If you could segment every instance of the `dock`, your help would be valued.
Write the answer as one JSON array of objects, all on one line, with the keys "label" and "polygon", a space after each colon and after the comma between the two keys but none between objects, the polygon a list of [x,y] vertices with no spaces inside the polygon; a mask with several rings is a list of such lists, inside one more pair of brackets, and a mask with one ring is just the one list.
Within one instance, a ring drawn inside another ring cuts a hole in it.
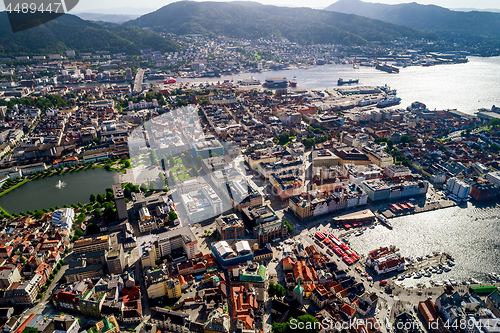
[{"label": "dock", "polygon": [[409,211],[405,211],[401,213],[395,213],[389,209],[386,210],[380,213],[388,219],[402,216],[415,214],[434,210],[452,207],[458,205],[454,201],[448,200],[442,200],[432,203],[425,203],[423,207],[415,203],[415,208]]}]

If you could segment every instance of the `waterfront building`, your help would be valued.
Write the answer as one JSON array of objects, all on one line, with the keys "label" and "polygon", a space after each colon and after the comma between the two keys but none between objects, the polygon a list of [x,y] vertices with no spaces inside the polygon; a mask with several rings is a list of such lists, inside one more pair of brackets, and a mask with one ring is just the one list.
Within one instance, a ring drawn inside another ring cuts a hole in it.
[{"label": "waterfront building", "polygon": [[52,213],[52,222],[55,226],[57,228],[64,229],[68,231],[70,231],[72,228],[74,221],[75,213],[73,209],[71,208],[62,208],[57,210]]},{"label": "waterfront building", "polygon": [[492,183],[486,180],[478,180],[477,182],[473,184],[470,192],[470,196],[476,200],[479,201],[483,201],[490,200],[494,199],[497,195],[499,191],[499,188],[497,187]]},{"label": "waterfront building", "polygon": [[360,186],[354,184],[350,185],[340,184],[331,190],[326,192],[317,190],[305,193],[289,198],[289,208],[295,215],[301,219],[306,219],[337,211],[343,210],[368,204],[367,203],[368,196],[367,195]]},{"label": "waterfront building", "polygon": [[448,179],[446,183],[446,189],[447,191],[461,199],[467,198],[469,196],[471,188],[471,185],[464,181],[464,180],[456,178],[457,177],[453,177]]},{"label": "waterfront building", "polygon": [[379,179],[373,179],[361,182],[360,186],[366,193],[371,201],[390,200],[396,200],[401,198],[417,196],[426,194],[429,183],[424,180],[406,180],[395,182],[389,182]]}]

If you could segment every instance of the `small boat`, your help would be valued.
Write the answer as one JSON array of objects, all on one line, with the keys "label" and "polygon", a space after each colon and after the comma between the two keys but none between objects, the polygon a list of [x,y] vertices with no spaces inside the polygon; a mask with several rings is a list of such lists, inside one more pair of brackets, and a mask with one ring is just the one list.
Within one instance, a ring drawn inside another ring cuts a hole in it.
[{"label": "small boat", "polygon": [[443,272],[443,270],[441,269],[439,269],[435,272],[438,274],[442,274]]},{"label": "small boat", "polygon": [[361,236],[363,233],[363,231],[359,231],[355,233],[354,236]]},{"label": "small boat", "polygon": [[351,84],[355,84],[359,83],[359,79],[353,79],[345,80],[341,78],[339,78],[337,82],[338,85]]},{"label": "small boat", "polygon": [[437,281],[435,284],[435,286],[442,286],[443,284],[443,282],[441,281]]},{"label": "small boat", "polygon": [[456,280],[452,279],[450,279],[450,282],[452,286],[457,286],[458,284],[458,282]]},{"label": "small boat", "polygon": [[415,272],[413,277],[414,279],[418,279],[422,277],[422,274],[418,273],[420,272]]},{"label": "small boat", "polygon": [[405,279],[405,275],[400,275],[398,278],[398,280],[404,280]]},{"label": "small boat", "polygon": [[289,85],[292,87],[296,87],[297,85],[297,78],[295,75],[292,79],[292,80],[289,81]]},{"label": "small boat", "polygon": [[448,272],[452,269],[447,266],[448,265],[443,265],[442,268],[445,272]]},{"label": "small boat", "polygon": [[430,277],[431,275],[432,274],[428,271],[425,271],[423,275],[425,277]]},{"label": "small boat", "polygon": [[451,260],[447,262],[448,266],[451,267],[455,265],[453,261],[451,261]]}]

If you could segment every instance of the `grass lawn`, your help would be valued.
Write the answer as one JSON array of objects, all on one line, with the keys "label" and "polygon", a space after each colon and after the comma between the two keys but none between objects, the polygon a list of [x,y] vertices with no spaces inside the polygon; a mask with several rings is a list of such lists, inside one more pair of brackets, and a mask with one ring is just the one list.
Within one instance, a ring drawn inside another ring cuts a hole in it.
[{"label": "grass lawn", "polygon": [[190,169],[188,168],[187,167],[183,165],[182,168],[183,171],[186,171]]},{"label": "grass lawn", "polygon": [[182,159],[178,158],[179,159],[174,159],[174,163],[178,164],[182,164]]},{"label": "grass lawn", "polygon": [[189,174],[181,174],[176,177],[180,180],[182,180],[190,178]]},{"label": "grass lawn", "polygon": [[[5,192],[0,193],[0,196],[2,196],[13,190],[18,187],[28,182],[29,180],[30,179],[26,179],[21,182],[4,191]],[[189,177],[190,176],[186,177],[189,178]]]},{"label": "grass lawn", "polygon": [[179,169],[179,167],[174,167],[170,169],[170,173],[171,171],[173,173],[178,171]]}]

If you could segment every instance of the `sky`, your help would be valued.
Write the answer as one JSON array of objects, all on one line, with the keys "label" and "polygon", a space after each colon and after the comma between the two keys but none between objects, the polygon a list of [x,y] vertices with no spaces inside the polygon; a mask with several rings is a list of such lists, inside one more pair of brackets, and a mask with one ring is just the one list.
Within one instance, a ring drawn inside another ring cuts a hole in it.
[{"label": "sky", "polygon": [[[141,15],[159,8],[175,1],[169,0],[146,0],[142,1],[132,0],[79,0],[78,5],[71,11],[75,13],[87,12],[98,13],[111,13],[109,9],[113,9],[112,13],[120,14],[132,14]],[[433,4],[444,7],[451,8],[500,9],[500,0],[416,0],[412,1],[408,0],[373,0],[369,2],[376,2],[390,4],[417,2],[423,4]],[[337,1],[335,0],[310,0],[306,2],[302,0],[259,0],[260,3],[282,6],[305,6],[320,9],[324,8]],[[3,3],[0,4],[0,9],[3,10]]]},{"label": "sky", "polygon": [[[156,9],[175,1],[167,0],[147,0],[138,2],[137,0],[81,0],[73,11],[78,12],[95,12],[99,9],[106,8],[129,7],[126,11],[132,8],[138,8]],[[484,9],[493,8],[500,9],[500,1],[496,0],[417,0],[413,1],[423,4],[433,4],[444,7],[451,8],[471,8]],[[337,0],[310,0],[306,2],[302,0],[261,0],[260,2],[266,4],[270,4],[282,6],[302,6],[306,3],[308,7],[317,8],[325,8]],[[390,4],[394,4],[408,2],[412,2],[407,0],[378,0],[370,2],[376,2]]]}]

